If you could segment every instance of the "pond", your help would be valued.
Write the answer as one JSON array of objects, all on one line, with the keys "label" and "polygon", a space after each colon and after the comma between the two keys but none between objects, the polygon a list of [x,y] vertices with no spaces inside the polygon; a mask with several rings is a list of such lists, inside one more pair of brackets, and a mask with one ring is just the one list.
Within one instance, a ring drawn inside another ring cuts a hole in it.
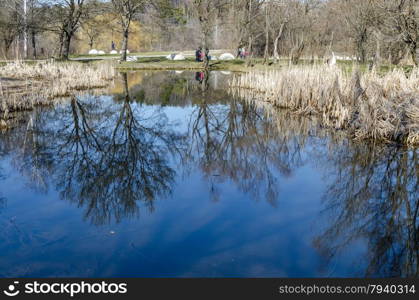
[{"label": "pond", "polygon": [[418,150],[350,141],[343,132],[331,132],[320,127],[315,118],[299,117],[271,107],[237,97],[226,86],[232,74],[228,72],[201,73],[173,71],[123,73],[106,92],[77,96],[52,107],[42,107],[20,114],[19,125],[0,134],[0,276],[8,277],[359,277],[418,276],[419,254],[419,237]]}]

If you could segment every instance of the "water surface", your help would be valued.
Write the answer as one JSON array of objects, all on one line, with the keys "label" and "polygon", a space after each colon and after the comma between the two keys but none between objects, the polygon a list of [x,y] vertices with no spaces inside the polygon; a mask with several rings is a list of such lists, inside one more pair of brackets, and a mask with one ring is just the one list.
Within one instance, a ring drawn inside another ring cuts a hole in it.
[{"label": "water surface", "polygon": [[102,95],[85,95],[72,98],[53,108],[41,108],[21,114],[19,126],[0,135],[0,276],[7,277],[273,277],[357,277],[418,276],[419,237],[418,150],[351,142],[343,132],[330,132],[318,127],[315,119],[301,118],[273,108],[232,96],[225,85],[232,74],[225,72],[208,73],[173,72],[140,72],[121,75],[114,86]]}]

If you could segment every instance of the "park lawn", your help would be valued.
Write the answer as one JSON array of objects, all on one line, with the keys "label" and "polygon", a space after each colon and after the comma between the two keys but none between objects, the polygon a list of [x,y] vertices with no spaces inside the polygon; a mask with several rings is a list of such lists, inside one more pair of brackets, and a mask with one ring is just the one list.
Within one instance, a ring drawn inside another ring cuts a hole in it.
[{"label": "park lawn", "polygon": [[[164,57],[143,57],[134,62],[122,62],[116,65],[117,70],[200,70],[204,69],[204,64],[195,61],[194,58],[186,58],[186,60],[180,61],[175,61],[169,60]],[[248,66],[244,60],[237,59],[228,61],[211,61],[210,65],[210,69],[215,70],[227,70],[237,72],[260,71],[274,71],[289,65],[289,60],[285,59],[281,59],[275,64],[271,62],[265,65],[263,58],[254,58]],[[338,61],[338,66],[342,67],[349,74],[358,69],[362,72],[368,71],[368,64],[361,64],[351,61]],[[403,68],[407,75],[413,68],[413,66],[406,65],[402,66],[389,65],[383,64],[377,70],[378,73],[384,75],[384,74],[393,70]],[[306,65],[311,63],[310,60],[301,60],[299,65]],[[315,64],[322,64],[322,61],[316,61]]]},{"label": "park lawn", "polygon": [[[183,51],[187,56],[185,60],[179,61],[168,60],[165,56],[159,56],[170,52],[143,52],[140,54],[145,56],[150,55],[150,57],[139,57],[137,61],[133,62],[124,62],[116,63],[116,60],[112,59],[117,70],[204,70],[203,64],[195,61],[194,57],[188,57],[187,51]],[[289,65],[289,60],[285,58],[280,60],[275,65],[271,60],[269,64],[264,64],[264,58],[253,58],[249,66],[244,60],[237,59],[228,61],[211,61],[210,66],[211,70],[227,70],[237,72],[260,71],[272,71],[280,69]],[[368,71],[370,65],[366,64],[360,64],[356,62],[339,60],[337,62],[338,66],[344,69],[349,74],[359,69],[362,73]],[[393,70],[402,68],[408,75],[413,68],[413,65],[397,65],[383,64],[376,70],[378,74],[383,75]],[[86,59],[71,60],[67,63],[99,64],[107,60],[105,59],[97,59],[98,56],[91,57],[85,56],[78,56]],[[31,65],[45,60],[25,60],[24,63]],[[299,65],[304,65],[311,64],[311,60],[307,59],[301,59]],[[3,66],[13,61],[0,61],[0,66]],[[315,64],[322,64],[322,61],[316,59]],[[113,55],[115,58],[119,58],[119,55]],[[113,56],[111,55],[102,55],[105,56]]]},{"label": "park lawn", "polygon": [[[110,57],[118,58],[122,55],[120,54],[112,54],[106,53],[108,54],[97,54],[93,55],[85,54],[75,54],[70,56],[70,58],[74,59],[77,58],[83,58],[96,57],[100,58],[101,57],[105,58]],[[126,55],[131,56],[166,56],[172,53],[170,52],[165,51],[162,51],[158,52],[141,52],[129,53]],[[185,51],[188,53],[191,51]]]},{"label": "park lawn", "polygon": [[[138,60],[134,62],[122,62],[115,66],[120,70],[200,70],[204,69],[204,63],[196,62],[194,58],[187,58],[182,61],[177,61],[169,60],[164,57],[152,57],[148,58],[138,58]],[[224,61],[218,60],[210,62],[210,70],[226,70],[238,72],[244,72],[252,70],[261,70],[274,69],[280,66],[284,66],[284,62],[282,61],[278,64],[269,66],[262,64],[263,59],[253,59],[251,66],[246,66],[245,60],[236,59],[234,60]]]},{"label": "park lawn", "polygon": [[[186,56],[194,56],[195,54],[195,50],[185,50],[181,51],[159,51],[137,52],[129,53],[126,55],[131,56],[147,56],[154,57],[152,56],[158,57],[165,56],[176,53],[177,54],[181,53]],[[83,58],[87,59],[92,58],[118,58],[122,55],[120,54],[112,54],[106,53],[108,54],[96,55],[82,54],[78,54],[70,55],[70,59],[78,59]],[[216,49],[218,50],[211,50],[212,55],[219,55],[226,52],[230,52],[227,50],[222,50]]]},{"label": "park lawn", "polygon": [[[177,61],[169,60],[164,57],[151,57],[147,58],[138,58],[138,60],[134,62],[122,62],[115,66],[120,70],[200,70],[204,68],[204,63],[196,62],[194,58],[187,58],[181,61]],[[230,69],[230,65],[236,64],[239,65],[243,64],[244,66],[244,61],[235,60],[230,62],[224,61],[212,61],[210,65],[212,69]]]}]

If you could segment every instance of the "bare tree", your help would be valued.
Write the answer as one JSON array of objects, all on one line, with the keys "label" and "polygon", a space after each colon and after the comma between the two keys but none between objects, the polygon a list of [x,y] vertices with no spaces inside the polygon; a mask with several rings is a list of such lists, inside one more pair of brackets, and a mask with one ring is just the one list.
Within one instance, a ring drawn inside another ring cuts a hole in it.
[{"label": "bare tree", "polygon": [[[70,50],[78,51],[81,44],[86,43],[92,47],[100,32],[109,30],[106,25],[96,23],[100,20],[109,20],[111,15],[118,19],[123,37],[122,52],[121,59],[125,60],[133,21],[139,22],[141,29],[145,33],[142,47],[152,50],[182,50],[194,48],[200,45],[204,48],[213,48],[234,49],[245,48],[248,54],[247,65],[253,65],[253,56],[264,57],[265,63],[273,55],[275,63],[280,55],[288,56],[293,63],[297,63],[305,55],[311,56],[311,61],[333,51],[345,56],[356,57],[362,63],[370,59],[376,64],[386,61],[396,64],[408,55],[412,57],[415,64],[418,65],[419,13],[419,0],[214,0],[41,0],[2,0],[2,9],[0,13],[0,39],[3,52],[10,55],[13,47],[19,57],[25,52],[26,45],[32,43],[33,56],[37,55],[37,43],[49,47],[59,45],[59,57],[68,58]],[[72,40],[81,27],[85,33],[77,44],[71,45]],[[59,43],[51,43],[52,37],[58,37]],[[206,57],[203,66],[208,67],[209,63]],[[46,49],[50,54],[54,49]]]},{"label": "bare tree", "polygon": [[148,1],[146,0],[112,0],[114,10],[118,16],[120,24],[122,28],[123,37],[122,48],[121,60],[125,62],[127,58],[127,54],[129,35],[129,31],[131,23],[135,16],[144,10],[146,5]]},{"label": "bare tree", "polygon": [[48,29],[59,34],[59,39],[60,47],[59,54],[60,58],[66,60],[69,58],[71,42],[76,32],[79,28],[81,24],[82,17],[86,10],[86,5],[87,0],[54,0],[50,6],[49,17],[48,23],[49,23]]},{"label": "bare tree", "polygon": [[367,59],[367,43],[370,36],[372,27],[374,23],[375,14],[375,10],[374,1],[370,0],[350,0],[342,2],[340,9],[346,13],[345,20],[348,31],[354,42],[359,62],[365,63]]},{"label": "bare tree", "polygon": [[111,22],[115,20],[108,15],[104,16],[107,11],[107,7],[103,7],[100,3],[93,1],[87,3],[86,12],[82,17],[81,28],[88,38],[88,42],[90,49],[92,49],[96,40],[99,38],[100,34],[104,32]]},{"label": "bare tree", "polygon": [[417,54],[419,41],[419,0],[397,0],[395,1],[380,1],[381,15],[381,25],[379,28],[387,38],[402,42],[406,45],[415,65],[419,65]]},{"label": "bare tree", "polygon": [[4,6],[0,11],[0,34],[3,45],[3,51],[5,56],[7,56],[11,47],[13,42],[17,42],[20,33],[22,29],[22,20],[19,11],[20,10],[17,2],[12,0],[13,1],[5,1]]},{"label": "bare tree", "polygon": [[277,1],[273,3],[272,11],[274,15],[272,23],[273,37],[274,37],[273,42],[273,55],[275,62],[279,59],[279,55],[278,46],[279,42],[282,38],[285,31],[285,28],[290,19],[290,11],[289,7],[285,1]]},{"label": "bare tree", "polygon": [[[207,0],[193,0],[192,4],[192,8],[199,22],[200,26],[201,39],[202,45],[204,49],[208,49],[212,46],[211,44],[213,36],[214,30],[217,20],[221,15],[223,11],[226,7],[229,1],[225,0],[217,0],[213,1]],[[209,67],[209,62],[208,57],[209,56],[205,55],[204,62],[205,69]]]}]

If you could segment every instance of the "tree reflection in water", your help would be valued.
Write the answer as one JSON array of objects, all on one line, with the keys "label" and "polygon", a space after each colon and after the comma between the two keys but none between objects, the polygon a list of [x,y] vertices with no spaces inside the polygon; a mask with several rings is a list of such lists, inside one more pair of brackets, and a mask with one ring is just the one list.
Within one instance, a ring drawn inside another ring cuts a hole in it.
[{"label": "tree reflection in water", "polygon": [[[279,176],[288,176],[292,175],[292,170],[303,164],[301,153],[307,136],[297,136],[291,131],[302,126],[300,118],[289,121],[289,115],[281,114],[281,122],[288,124],[285,131],[267,115],[265,109],[255,106],[253,103],[230,98],[225,85],[226,77],[219,73],[201,72],[190,74],[189,80],[185,81],[183,77],[175,76],[170,76],[165,72],[152,73],[140,84],[129,87],[136,97],[149,105],[171,106],[184,106],[191,103],[193,109],[188,122],[188,148],[184,156],[188,160],[183,163],[182,169],[199,167],[209,185],[209,190],[213,199],[220,199],[220,184],[227,181],[233,182],[243,193],[252,194],[254,199],[268,200],[273,206],[278,202]],[[171,96],[167,97],[167,90],[171,91]],[[304,122],[304,127],[309,124]]]},{"label": "tree reflection in water", "polygon": [[[6,204],[6,199],[3,195],[1,191],[0,192],[0,213],[1,213]],[[2,169],[0,166],[0,180],[4,180],[4,177],[2,173]]]},{"label": "tree reflection in water", "polygon": [[70,105],[56,111],[58,122],[53,124],[54,128],[50,128],[37,121],[32,133],[36,138],[28,146],[25,156],[33,165],[37,161],[42,161],[44,167],[53,179],[62,197],[74,202],[85,209],[85,218],[96,224],[108,223],[113,219],[118,222],[123,218],[137,215],[139,211],[138,201],[141,201],[150,211],[154,210],[154,200],[170,193],[174,177],[176,173],[169,163],[170,156],[181,154],[185,138],[173,131],[164,114],[157,112],[146,112],[136,105],[134,111],[129,93],[126,74],[122,75],[125,85],[123,103],[104,105],[99,99],[83,101],[75,97],[71,99]]},{"label": "tree reflection in water", "polygon": [[364,237],[368,242],[366,276],[378,276],[417,277],[419,268],[419,209],[418,176],[419,170],[417,149],[409,150],[392,147],[383,147],[366,144],[354,144],[347,142],[343,146],[333,149],[326,158],[332,165],[334,181],[323,197],[327,208],[325,212],[330,216],[331,220],[327,230],[315,240],[315,245],[331,260],[343,251],[348,251],[352,242]]},{"label": "tree reflection in water", "polygon": [[[28,114],[27,123],[2,136],[0,151],[3,155],[13,152],[15,165],[32,183],[38,190],[47,191],[49,182],[60,191],[62,198],[68,199],[84,209],[85,218],[98,225],[139,215],[140,203],[152,211],[154,207],[154,201],[171,193],[177,170],[188,171],[197,168],[206,180],[213,200],[221,199],[222,183],[233,184],[240,190],[258,200],[266,200],[274,206],[280,203],[281,178],[291,176],[296,169],[316,160],[326,167],[327,179],[334,179],[323,196],[328,227],[314,240],[315,246],[331,261],[349,248],[354,241],[365,238],[368,242],[365,276],[418,276],[419,235],[418,212],[419,208],[417,151],[350,143],[341,132],[330,133],[320,128],[314,119],[297,117],[242,96],[239,101],[227,93],[222,75],[206,73],[197,75],[189,73],[172,76],[160,71],[139,79],[139,84],[128,86],[128,77],[139,74],[123,74],[119,94],[108,97],[72,98],[68,104],[54,110],[39,110]],[[178,129],[165,115],[165,106],[187,107],[180,118],[187,118],[186,129]]]},{"label": "tree reflection in water", "polygon": [[[326,230],[314,240],[314,244],[327,259],[329,266],[333,265],[333,261],[340,254],[349,252],[353,243],[360,239],[367,240],[367,252],[364,275],[383,277],[393,276],[404,277],[419,277],[419,178],[418,150],[351,142],[340,132],[329,132],[318,127],[315,121],[304,118],[295,123],[295,116],[284,117],[283,112],[263,103],[255,103],[258,107],[263,107],[274,117],[270,120],[282,130],[274,132],[284,148],[297,144],[297,149],[303,148],[309,136],[327,137],[327,148],[323,142],[319,145],[311,139],[311,160],[320,162],[325,168],[326,178],[334,178],[322,197],[325,207],[323,213],[328,221]],[[276,152],[281,155],[280,149]],[[294,143],[289,142],[294,139]]]},{"label": "tree reflection in water", "polygon": [[243,192],[251,194],[254,199],[266,199],[271,205],[276,205],[279,196],[278,189],[280,185],[278,181],[279,173],[283,176],[289,176],[293,169],[303,164],[300,153],[300,145],[294,141],[290,140],[278,131],[278,128],[266,114],[265,110],[257,108],[253,103],[232,99],[222,106],[211,103],[211,98],[206,97],[209,89],[209,73],[206,73],[202,81],[200,90],[196,97],[200,98],[200,101],[195,101],[196,107],[190,119],[189,126],[190,147],[188,153],[193,163],[199,165],[208,180],[213,199],[219,199],[217,183],[227,180],[234,182]]}]

